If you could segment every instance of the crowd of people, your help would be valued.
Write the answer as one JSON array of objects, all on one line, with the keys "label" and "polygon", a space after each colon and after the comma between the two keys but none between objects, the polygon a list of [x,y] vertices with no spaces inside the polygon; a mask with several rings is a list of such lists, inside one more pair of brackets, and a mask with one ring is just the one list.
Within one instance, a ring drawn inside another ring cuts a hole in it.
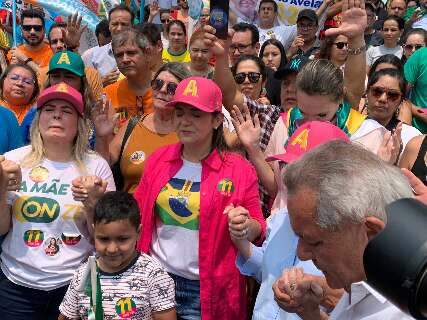
[{"label": "crowd of people", "polygon": [[220,39],[210,21],[210,7],[204,2],[197,20],[190,16],[187,0],[153,2],[146,5],[146,21],[135,23],[135,13],[124,4],[113,7],[95,29],[98,46],[83,51],[79,42],[86,27],[78,13],[55,23],[47,30],[43,11],[32,5],[21,12],[20,25],[25,44],[0,51],[0,234],[2,238],[0,262],[0,302],[5,320],[138,319],[171,320],[301,319],[305,320],[412,319],[367,284],[362,255],[369,241],[387,227],[386,207],[395,200],[414,197],[427,205],[427,1],[390,0],[385,6],[380,0],[324,0],[317,10],[303,9],[292,26],[278,24],[278,4],[273,0],[261,0],[256,11],[249,7],[250,22],[230,15],[228,37]]}]

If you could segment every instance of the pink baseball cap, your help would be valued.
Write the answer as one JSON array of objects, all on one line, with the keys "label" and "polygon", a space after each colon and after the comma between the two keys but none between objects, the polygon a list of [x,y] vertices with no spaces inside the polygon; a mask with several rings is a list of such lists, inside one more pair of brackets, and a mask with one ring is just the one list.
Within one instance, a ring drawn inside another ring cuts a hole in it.
[{"label": "pink baseball cap", "polygon": [[329,122],[311,121],[303,124],[295,131],[289,139],[285,148],[285,153],[271,156],[267,158],[267,161],[278,160],[288,163],[290,163],[297,160],[307,152],[322,144],[326,143],[333,140],[339,140],[350,141],[347,135],[341,129]]},{"label": "pink baseball cap", "polygon": [[169,107],[175,107],[179,103],[188,104],[202,111],[210,113],[215,112],[222,112],[222,94],[220,88],[211,80],[200,77],[189,77],[180,82],[177,87],[173,100],[165,105]]},{"label": "pink baseball cap", "polygon": [[37,109],[41,108],[44,105],[49,101],[58,99],[66,101],[73,105],[73,106],[80,115],[83,116],[84,109],[83,100],[81,93],[77,91],[77,90],[70,86],[65,83],[61,83],[50,87],[43,90],[37,100]]}]

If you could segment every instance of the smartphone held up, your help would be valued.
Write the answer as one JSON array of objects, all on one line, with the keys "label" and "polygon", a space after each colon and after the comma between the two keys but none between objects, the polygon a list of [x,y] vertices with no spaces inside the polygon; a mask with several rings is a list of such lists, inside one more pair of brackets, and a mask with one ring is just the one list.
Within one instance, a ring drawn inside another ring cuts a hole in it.
[{"label": "smartphone held up", "polygon": [[227,39],[228,31],[229,7],[229,0],[210,0],[210,25],[216,29],[216,36],[221,39]]}]

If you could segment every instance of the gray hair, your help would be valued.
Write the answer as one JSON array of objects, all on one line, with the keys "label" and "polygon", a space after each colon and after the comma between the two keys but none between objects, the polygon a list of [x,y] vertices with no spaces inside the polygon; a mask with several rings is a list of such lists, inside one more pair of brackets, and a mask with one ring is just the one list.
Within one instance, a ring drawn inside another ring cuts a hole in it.
[{"label": "gray hair", "polygon": [[129,43],[134,44],[136,44],[141,50],[145,49],[149,45],[149,41],[145,35],[137,29],[135,28],[131,28],[133,29],[127,29],[122,31],[118,34],[113,36],[112,39],[112,49],[114,54],[115,49]]},{"label": "gray hair", "polygon": [[297,76],[296,83],[297,89],[302,91],[308,95],[318,95],[330,97],[333,102],[342,102],[344,95],[344,81],[343,72],[330,61],[325,59],[317,59],[306,63]]},{"label": "gray hair", "polygon": [[336,140],[327,143],[318,147],[287,167],[284,176],[284,182],[288,190],[288,195],[292,196],[304,187],[313,191],[316,196],[316,211],[313,216],[320,228],[330,230],[338,230],[345,222],[360,223],[368,216],[374,216],[386,222],[386,216],[385,207],[392,202],[399,199],[413,197],[412,190],[408,182],[399,169],[384,162],[375,155],[361,146],[347,142]]}]

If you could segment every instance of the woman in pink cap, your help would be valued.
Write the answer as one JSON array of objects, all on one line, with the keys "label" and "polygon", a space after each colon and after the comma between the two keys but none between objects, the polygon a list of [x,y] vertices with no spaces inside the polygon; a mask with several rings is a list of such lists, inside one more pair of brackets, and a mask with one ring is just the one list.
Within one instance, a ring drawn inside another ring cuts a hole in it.
[{"label": "woman in pink cap", "polygon": [[87,207],[89,201],[84,202],[85,208],[72,197],[72,180],[82,176],[92,175],[88,179],[88,188],[93,189],[95,179],[99,184],[95,190],[101,195],[105,189],[111,190],[115,189],[111,171],[106,161],[88,149],[88,141],[89,129],[83,117],[84,107],[82,96],[78,91],[63,82],[43,91],[37,102],[37,112],[31,130],[31,145],[14,150],[5,154],[0,163],[3,171],[0,175],[0,203],[2,207],[0,214],[0,235],[7,234],[2,246],[0,282],[0,303],[4,308],[1,318],[14,320],[35,319],[58,319],[59,307],[74,272],[79,265],[93,250],[90,226],[92,226],[91,215]]},{"label": "woman in pink cap", "polygon": [[210,80],[198,77],[184,79],[178,86],[174,98],[168,105],[175,108],[174,118],[177,126],[177,132],[180,143],[161,148],[150,156],[145,165],[144,174],[134,195],[138,202],[141,211],[143,228],[138,249],[149,253],[160,261],[175,281],[178,319],[199,319],[210,320],[214,319],[231,320],[246,318],[246,305],[245,278],[240,275],[235,265],[236,251],[235,242],[241,239],[259,242],[264,238],[265,223],[263,219],[259,201],[257,177],[254,169],[242,156],[227,151],[223,136],[222,94],[218,86]]}]

